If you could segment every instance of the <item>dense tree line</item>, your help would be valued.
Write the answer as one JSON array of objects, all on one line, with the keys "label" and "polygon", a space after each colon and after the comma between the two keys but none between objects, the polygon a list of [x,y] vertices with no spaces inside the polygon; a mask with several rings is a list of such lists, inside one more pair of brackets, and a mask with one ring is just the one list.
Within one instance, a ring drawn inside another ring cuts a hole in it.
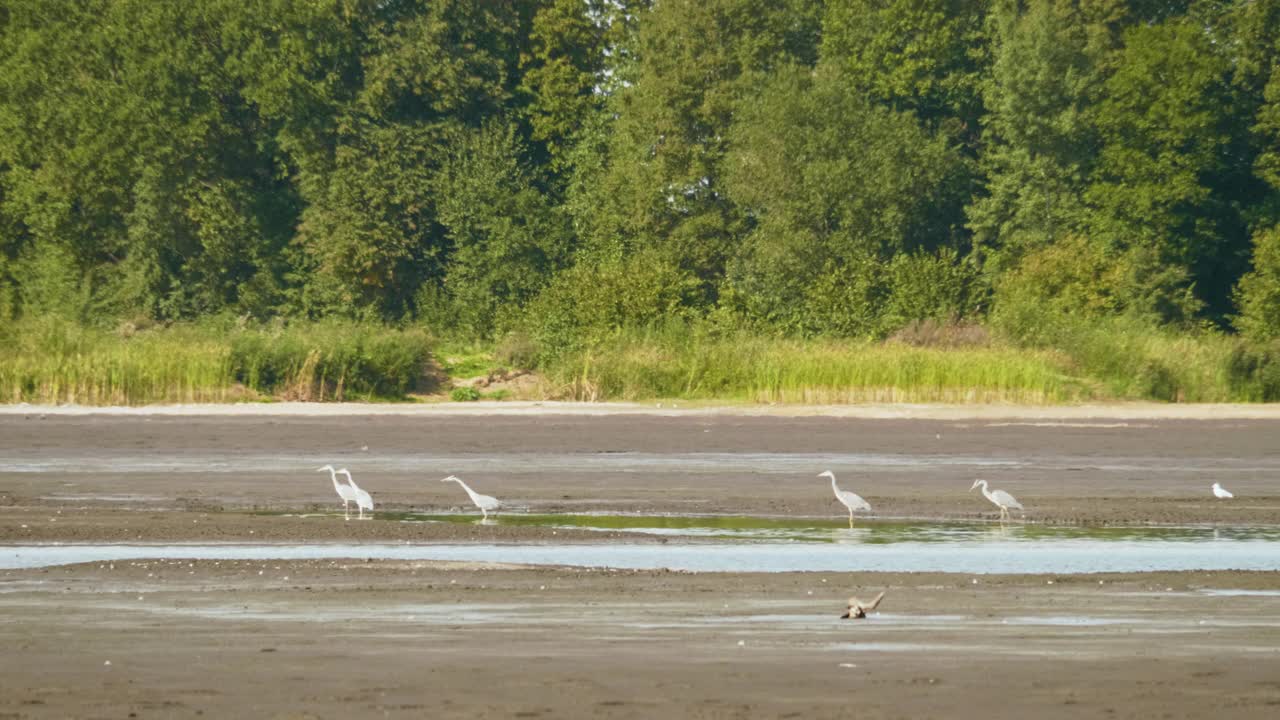
[{"label": "dense tree line", "polygon": [[411,319],[484,337],[518,327],[560,348],[587,342],[614,327],[671,316],[709,317],[792,333],[880,337],[915,319],[992,316],[1017,333],[1034,331],[1036,311],[1082,316],[1128,315],[1191,327],[1212,324],[1258,338],[1280,335],[1280,0],[186,0],[0,0],[0,316],[56,313],[90,322],[138,316],[177,320],[218,313]]}]

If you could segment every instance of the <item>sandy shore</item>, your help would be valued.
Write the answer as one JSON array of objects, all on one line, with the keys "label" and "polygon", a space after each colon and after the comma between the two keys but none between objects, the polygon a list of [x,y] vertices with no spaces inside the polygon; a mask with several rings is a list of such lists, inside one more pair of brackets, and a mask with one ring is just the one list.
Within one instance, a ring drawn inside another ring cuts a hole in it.
[{"label": "sandy shore", "polygon": [[[1,718],[56,717],[601,717],[605,718],[908,717],[1272,717],[1280,705],[1280,571],[997,576],[885,573],[690,573],[539,568],[333,558],[308,561],[127,561],[0,572]],[[1029,523],[1280,524],[1280,418],[1072,417],[1065,418],[760,416],[736,412],[566,414],[383,414],[330,416],[11,412],[0,418],[0,542],[544,542],[548,527],[397,522],[391,512],[466,509],[465,498],[438,478],[461,467],[470,481],[527,512],[731,513],[839,519],[841,511],[816,473],[829,465],[877,508],[875,518],[991,519],[995,510],[967,488],[978,473],[1021,497]],[[365,522],[299,514],[337,509],[322,461],[352,466],[387,514]],[[881,613],[864,622],[839,621],[845,597],[888,591]],[[663,542],[651,536],[558,529],[555,542]],[[1237,502],[1216,502],[1206,490],[1215,479],[1237,491]]]},{"label": "sandy shore", "polygon": [[1063,405],[869,403],[853,405],[759,404],[751,403],[728,404],[705,401],[669,401],[639,402],[494,401],[419,403],[315,403],[293,402],[221,404],[179,404],[130,407],[65,405],[49,406],[22,404],[0,406],[0,415],[38,416],[43,415],[179,416],[262,417],[267,416],[312,417],[391,416],[403,417],[530,416],[562,415],[596,417],[623,416],[700,417],[806,417],[939,420],[982,419],[1042,420],[1049,421],[1113,420],[1238,419],[1280,420],[1280,404],[1242,404],[1220,403],[1179,404],[1138,402],[1126,403]]}]

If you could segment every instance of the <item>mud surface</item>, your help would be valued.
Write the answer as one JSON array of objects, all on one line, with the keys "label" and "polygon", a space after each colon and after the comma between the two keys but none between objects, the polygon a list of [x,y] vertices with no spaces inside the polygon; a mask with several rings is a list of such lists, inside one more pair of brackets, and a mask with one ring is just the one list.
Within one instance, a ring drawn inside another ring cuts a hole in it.
[{"label": "mud surface", "polygon": [[[1215,572],[1009,576],[878,573],[689,573],[531,568],[334,558],[310,561],[128,561],[0,572],[0,718],[53,717],[609,717],[733,718],[740,717],[1182,717],[1271,718],[1280,706],[1280,572]],[[995,509],[968,486],[979,476],[1019,497],[1028,523],[1204,523],[1223,526],[1280,523],[1280,420],[1119,419],[1018,422],[982,417],[947,420],[736,416],[325,417],[11,416],[0,417],[0,542],[541,542],[663,542],[652,536],[524,526],[398,522],[392,512],[467,510],[465,494],[438,479],[453,472],[522,512],[720,513],[841,518],[843,511],[817,473],[828,468],[876,508],[874,517],[995,518]],[[327,476],[313,471],[325,462],[350,467],[386,515],[345,523]],[[870,596],[888,591],[879,614],[864,621],[839,621],[848,595]],[[1237,494],[1231,502],[1213,501],[1207,487],[1217,480]]]},{"label": "mud surface", "polygon": [[[202,417],[0,415],[0,505],[32,510],[30,533],[19,533],[7,522],[0,539],[56,539],[61,531],[38,526],[47,509],[204,510],[341,510],[326,473],[314,472],[323,464],[349,467],[383,510],[449,511],[473,509],[459,486],[438,481],[452,472],[519,512],[662,512],[829,517],[843,513],[819,472],[831,468],[844,488],[861,494],[882,518],[995,518],[995,508],[970,486],[978,476],[1016,496],[1027,509],[1017,517],[1046,523],[1280,523],[1280,420],[1015,420],[978,418],[952,421],[801,417],[684,416]],[[309,524],[278,531],[241,518],[163,531],[166,521],[137,516],[160,539],[216,539],[248,532],[316,533],[318,538],[400,537],[416,531],[375,522],[375,527]],[[77,524],[76,539],[124,537],[114,521]],[[1238,495],[1232,502],[1217,501],[1208,489],[1216,480]]]},{"label": "mud surface", "polygon": [[[1269,718],[1280,704],[1280,585],[1274,573],[1201,573],[1049,577],[960,577],[952,575],[698,574],[521,569],[337,560],[295,563],[184,561],[122,562],[0,574],[0,640],[5,648],[2,717],[378,717],[831,718],[1072,717]],[[866,596],[888,592],[877,614],[864,621],[838,620],[849,593]]]}]

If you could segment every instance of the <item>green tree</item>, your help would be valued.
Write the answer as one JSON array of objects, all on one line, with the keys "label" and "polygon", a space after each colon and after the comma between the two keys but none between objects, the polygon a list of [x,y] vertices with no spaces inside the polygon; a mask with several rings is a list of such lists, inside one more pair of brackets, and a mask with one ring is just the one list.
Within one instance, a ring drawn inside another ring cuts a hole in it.
[{"label": "green tree", "polygon": [[438,219],[451,246],[443,284],[450,298],[450,314],[466,329],[481,336],[489,334],[500,319],[510,323],[545,284],[553,272],[565,264],[569,247],[569,228],[566,215],[533,186],[528,169],[518,162],[523,153],[513,127],[494,121],[478,131],[464,131],[448,140],[448,155],[434,185],[438,199]]},{"label": "green tree", "polygon": [[[434,182],[446,160],[448,141],[463,127],[477,127],[509,105],[516,93],[519,52],[531,20],[529,6],[516,2],[406,3],[396,17],[371,25],[361,58],[359,92],[339,113],[331,158],[314,163],[316,174],[301,180],[306,205],[298,238],[317,274],[303,302],[319,313],[355,305],[372,308],[386,316],[397,317],[411,311],[413,298],[424,281],[442,278],[450,242],[439,222]],[[372,12],[385,13],[387,8],[373,4]]]},{"label": "green tree", "polygon": [[723,161],[728,135],[739,100],[765,75],[791,62],[812,65],[816,58],[819,15],[812,0],[778,3],[761,0],[677,0],[658,3],[638,16],[635,36],[616,51],[631,64],[624,67],[625,81],[610,100],[611,121],[603,141],[607,152],[583,163],[574,184],[580,194],[570,202],[591,216],[575,213],[575,221],[583,230],[588,252],[618,257],[651,247],[701,281],[701,305],[711,304],[744,219],[723,192]]},{"label": "green tree", "polygon": [[1280,338],[1280,224],[1253,237],[1252,269],[1242,277],[1235,291],[1235,297],[1239,313],[1234,319],[1234,325],[1244,336],[1257,341],[1266,341]]},{"label": "green tree", "polygon": [[1101,144],[1097,164],[1085,196],[1092,208],[1088,224],[1096,238],[1122,250],[1132,247],[1145,247],[1161,261],[1184,272],[1212,314],[1226,313],[1231,289],[1244,267],[1249,235],[1239,210],[1257,199],[1260,186],[1251,178],[1251,162],[1239,162],[1248,155],[1247,113],[1240,113],[1230,81],[1231,59],[1218,50],[1202,26],[1176,18],[1162,23],[1136,25],[1124,33],[1125,47],[1116,57],[1114,72],[1106,79],[1103,96],[1090,113]]},{"label": "green tree", "polygon": [[1083,191],[1093,165],[1096,140],[1086,114],[1101,87],[1110,53],[1118,42],[1114,34],[1127,18],[1120,0],[995,0],[988,17],[987,34],[991,41],[992,71],[983,93],[987,114],[984,119],[982,167],[985,189],[971,202],[968,212],[975,243],[989,270],[995,275],[1016,264],[1021,254],[1078,231],[1082,223]]},{"label": "green tree", "polygon": [[[964,241],[955,226],[964,197],[965,161],[944,135],[921,128],[910,114],[871,104],[844,84],[842,76],[795,67],[779,70],[760,95],[744,103],[730,135],[731,149],[727,159],[726,187],[730,197],[756,221],[734,268],[734,297],[748,312],[788,329],[806,333],[871,334],[880,328],[879,296],[893,290],[876,279],[880,266],[900,253],[956,246]],[[826,297],[856,293],[861,299],[851,305]]]},{"label": "green tree", "polygon": [[538,10],[533,19],[527,50],[520,57],[520,91],[527,99],[524,111],[528,118],[531,140],[542,145],[549,169],[557,173],[568,173],[571,162],[568,155],[587,118],[601,110],[603,96],[597,92],[597,86],[604,82],[605,52],[609,31],[607,4],[596,0],[552,0]]},{"label": "green tree", "polygon": [[897,110],[913,112],[919,120],[932,128],[942,128],[971,147],[977,144],[982,107],[981,77],[990,69],[983,30],[988,0],[855,0],[827,4],[823,19],[821,52],[824,63],[838,69],[853,90]]}]

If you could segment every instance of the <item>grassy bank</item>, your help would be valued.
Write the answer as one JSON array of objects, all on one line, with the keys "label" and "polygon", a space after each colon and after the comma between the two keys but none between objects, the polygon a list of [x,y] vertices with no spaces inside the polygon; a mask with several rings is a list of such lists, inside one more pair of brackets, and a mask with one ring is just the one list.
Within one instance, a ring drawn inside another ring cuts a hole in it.
[{"label": "grassy bank", "polygon": [[[587,350],[543,356],[537,392],[550,398],[594,401],[672,399],[825,404],[875,402],[1005,403],[1038,404],[1138,400],[1182,402],[1246,402],[1280,400],[1280,349],[1246,346],[1235,338],[1211,332],[1185,334],[1125,323],[1083,325],[1061,329],[1052,343],[1030,348],[1002,341],[980,328],[968,327],[960,341],[946,332],[908,332],[884,343],[774,337],[694,323],[675,322],[620,332]],[[407,399],[411,393],[440,391],[429,368],[460,378],[482,375],[499,366],[523,365],[538,357],[537,348],[517,343],[519,353],[477,344],[436,344],[425,331],[336,321],[247,326],[228,320],[150,328],[93,329],[46,318],[0,328],[0,403],[122,405],[289,400],[319,401]],[[474,390],[459,399],[510,396],[506,389],[483,393]]]},{"label": "grassy bank", "polygon": [[981,329],[959,346],[946,338],[907,334],[883,343],[817,339],[807,340],[762,337],[742,332],[721,332],[678,324],[621,333],[595,348],[559,359],[547,370],[566,395],[579,399],[624,399],[685,398],[790,403],[927,402],[1066,403],[1092,401],[1248,402],[1280,399],[1280,353],[1243,346],[1237,339],[1215,333],[1181,334],[1129,323],[1084,325],[1065,331],[1054,347],[1020,347],[993,337]]},{"label": "grassy bank", "polygon": [[241,327],[233,322],[212,322],[139,330],[127,325],[115,330],[88,328],[51,319],[16,323],[0,334],[0,403],[18,403],[110,405],[227,402],[263,399],[323,400],[398,399],[421,384],[431,344],[427,335],[418,329],[405,331],[341,322],[309,323],[286,326]]}]

